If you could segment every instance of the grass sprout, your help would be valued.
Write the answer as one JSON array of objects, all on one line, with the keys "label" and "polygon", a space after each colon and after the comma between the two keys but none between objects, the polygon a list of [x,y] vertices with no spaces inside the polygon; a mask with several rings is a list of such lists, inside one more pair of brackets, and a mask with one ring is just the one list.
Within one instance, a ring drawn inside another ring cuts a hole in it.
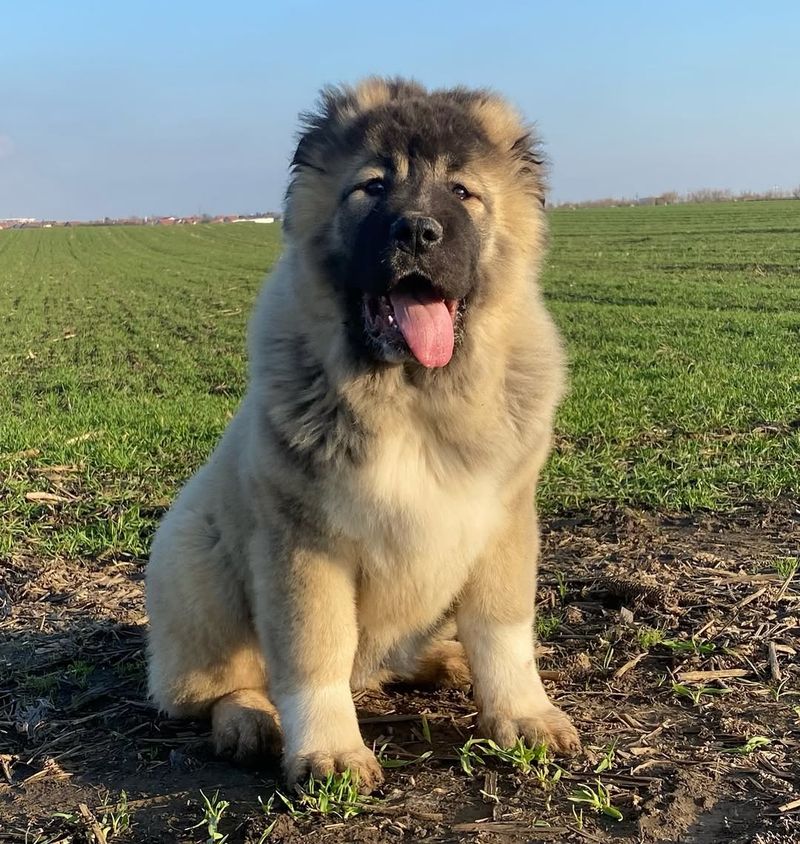
[{"label": "grass sprout", "polygon": [[219,831],[219,825],[223,816],[230,806],[229,801],[220,798],[217,790],[210,798],[201,789],[200,793],[202,800],[203,818],[193,826],[189,827],[187,831],[193,830],[205,826],[207,835],[206,844],[225,844],[229,836]]},{"label": "grass sprout", "polygon": [[742,755],[748,755],[770,744],[772,740],[764,736],[757,735],[748,738],[746,742],[739,746],[731,748],[725,748],[722,752],[731,754]]},{"label": "grass sprout", "polygon": [[674,693],[680,697],[685,697],[690,698],[695,706],[700,706],[704,697],[722,696],[731,692],[731,690],[726,688],[703,686],[696,688],[696,689],[680,683],[672,683],[672,689]]},{"label": "grass sprout", "polygon": [[602,784],[601,780],[597,778],[595,786],[581,784],[568,799],[574,803],[587,805],[595,811],[617,821],[623,820],[623,813],[612,804],[608,788]]},{"label": "grass sprout", "polygon": [[325,779],[319,779],[311,776],[303,786],[296,786],[296,795],[293,799],[277,790],[276,794],[286,807],[290,815],[296,820],[314,815],[319,815],[347,820],[363,812],[365,807],[375,799],[359,794],[358,781],[349,769],[341,773],[329,774]]},{"label": "grass sprout", "polygon": [[491,739],[471,738],[463,745],[456,748],[462,769],[468,775],[473,775],[477,767],[485,764],[487,759],[493,758],[510,765],[524,774],[533,774],[541,786],[558,783],[563,773],[563,769],[553,763],[551,756],[546,745],[539,743],[530,746],[520,737],[511,748],[503,748]]}]

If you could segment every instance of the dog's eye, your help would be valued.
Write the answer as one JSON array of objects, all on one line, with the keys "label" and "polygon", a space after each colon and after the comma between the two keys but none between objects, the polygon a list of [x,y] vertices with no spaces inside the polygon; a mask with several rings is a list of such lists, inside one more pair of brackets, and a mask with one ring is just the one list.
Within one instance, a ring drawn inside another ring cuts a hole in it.
[{"label": "dog's eye", "polygon": [[376,197],[383,196],[386,191],[386,185],[383,179],[379,178],[373,178],[366,182],[362,187],[363,191],[369,196]]},{"label": "dog's eye", "polygon": [[459,184],[455,184],[452,188],[452,192],[461,200],[465,200],[471,197],[473,195],[463,185]]}]

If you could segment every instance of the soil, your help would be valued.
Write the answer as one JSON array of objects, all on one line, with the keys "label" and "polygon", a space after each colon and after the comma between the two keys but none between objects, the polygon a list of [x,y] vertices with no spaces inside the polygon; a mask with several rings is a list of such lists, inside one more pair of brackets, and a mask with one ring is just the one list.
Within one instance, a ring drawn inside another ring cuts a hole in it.
[{"label": "soil", "polygon": [[[266,760],[260,769],[241,769],[214,758],[207,745],[207,724],[162,719],[145,700],[143,560],[74,561],[13,557],[0,569],[0,842],[197,842],[211,840],[203,820],[201,792],[229,801],[218,828],[229,844],[256,844],[272,822],[271,842],[580,842],[800,843],[800,572],[791,577],[785,568],[800,556],[800,510],[794,501],[727,514],[664,515],[599,507],[591,512],[563,514],[546,522],[538,604],[545,636],[539,645],[540,667],[555,679],[546,685],[575,720],[585,742],[584,756],[563,762],[560,779],[521,773],[508,764],[489,759],[470,776],[462,770],[456,749],[470,736],[475,714],[468,690],[421,691],[397,688],[357,698],[365,738],[408,766],[388,769],[384,791],[349,820],[314,814],[294,818],[277,799],[271,816],[260,808],[280,785],[276,760]],[[620,822],[569,799],[583,783],[594,787],[599,777],[623,818]],[[132,827],[116,835],[102,820],[125,790]],[[643,640],[648,629],[661,630],[667,644]],[[748,753],[747,741],[757,736],[767,739]],[[611,765],[595,774],[607,754]]]}]

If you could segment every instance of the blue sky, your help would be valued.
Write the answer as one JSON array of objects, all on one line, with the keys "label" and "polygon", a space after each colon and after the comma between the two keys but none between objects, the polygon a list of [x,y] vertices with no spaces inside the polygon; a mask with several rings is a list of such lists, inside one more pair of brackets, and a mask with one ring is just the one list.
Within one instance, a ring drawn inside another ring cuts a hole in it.
[{"label": "blue sky", "polygon": [[310,106],[321,83],[351,81],[370,73],[410,75],[431,86],[461,83],[492,87],[508,95],[539,128],[552,164],[552,199],[562,200],[714,187],[757,189],[800,185],[800,2],[780,2],[580,2],[397,0],[390,2],[235,0],[231,2],[45,0],[3,3],[0,28],[0,216],[83,218],[132,214],[188,214],[273,209],[281,204],[298,112]]}]

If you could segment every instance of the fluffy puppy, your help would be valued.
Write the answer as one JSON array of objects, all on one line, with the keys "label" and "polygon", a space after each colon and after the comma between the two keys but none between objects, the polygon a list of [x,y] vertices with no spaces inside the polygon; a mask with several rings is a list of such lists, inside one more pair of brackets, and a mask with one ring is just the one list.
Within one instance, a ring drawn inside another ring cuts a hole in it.
[{"label": "fluffy puppy", "polygon": [[[243,759],[281,742],[288,780],[351,768],[367,792],[382,780],[382,769],[360,735],[351,691],[392,678],[462,680],[471,672],[481,733],[506,746],[521,737],[567,753],[579,749],[578,735],[567,716],[549,701],[536,668],[533,634],[538,539],[534,500],[538,475],[550,448],[552,420],[564,384],[563,348],[536,286],[545,235],[541,163],[534,140],[513,109],[493,93],[460,89],[427,91],[412,81],[370,79],[358,85],[324,90],[318,111],[307,116],[294,160],[286,205],[284,253],[257,304],[249,332],[250,381],[243,403],[208,462],[186,485],[156,534],[147,574],[150,690],[158,705],[173,716],[211,716],[217,749]],[[455,619],[457,642],[444,628]]]}]

